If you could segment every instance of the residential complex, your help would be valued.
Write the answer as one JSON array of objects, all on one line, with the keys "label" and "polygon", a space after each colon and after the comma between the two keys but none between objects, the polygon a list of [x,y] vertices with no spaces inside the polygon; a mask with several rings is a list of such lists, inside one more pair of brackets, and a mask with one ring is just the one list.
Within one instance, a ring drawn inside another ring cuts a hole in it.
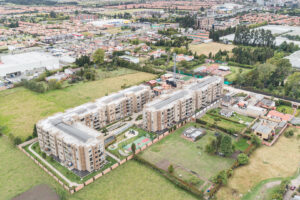
[{"label": "residential complex", "polygon": [[66,166],[70,167],[70,168],[84,173],[86,171],[90,172],[99,169],[105,164],[104,141],[103,135],[94,129],[99,129],[111,123],[131,115],[135,112],[139,112],[143,107],[151,98],[150,87],[148,86],[140,85],[138,86],[134,86],[113,94],[98,99],[94,102],[89,103],[70,109],[63,113],[59,113],[37,123],[37,131],[41,150],[52,156]]},{"label": "residential complex", "polygon": [[212,77],[207,77],[196,82],[186,86],[182,89],[177,91],[170,94],[163,95],[159,98],[145,105],[143,113],[143,125],[146,130],[154,132],[162,132],[186,119],[194,114],[196,110],[207,107],[211,103],[220,98],[222,94],[223,82],[223,78],[214,76]]}]

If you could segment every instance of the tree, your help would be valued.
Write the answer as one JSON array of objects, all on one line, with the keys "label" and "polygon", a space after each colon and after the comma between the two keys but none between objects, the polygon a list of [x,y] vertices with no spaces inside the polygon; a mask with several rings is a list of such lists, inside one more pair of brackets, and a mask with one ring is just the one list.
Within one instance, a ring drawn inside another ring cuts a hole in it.
[{"label": "tree", "polygon": [[174,168],[172,164],[171,163],[168,167],[168,172],[172,174],[174,172]]},{"label": "tree", "polygon": [[133,142],[131,146],[131,149],[132,151],[134,155],[136,151],[136,146],[134,142]]},{"label": "tree", "polygon": [[222,171],[221,171],[214,177],[213,177],[212,181],[217,184],[219,184],[226,185],[228,181],[228,177],[226,171],[224,170]]},{"label": "tree", "polygon": [[50,17],[52,18],[56,18],[57,16],[55,12],[53,11],[50,12]]},{"label": "tree", "polygon": [[35,123],[34,126],[32,136],[35,137],[39,136],[37,134],[37,128]]},{"label": "tree", "polygon": [[261,146],[261,142],[260,138],[257,137],[259,136],[253,135],[252,135],[251,139],[251,143],[256,147],[257,147]]},{"label": "tree", "polygon": [[104,136],[106,136],[108,131],[106,127],[105,126],[102,130],[102,131],[104,134]]},{"label": "tree", "polygon": [[45,160],[46,158],[46,153],[44,152],[42,152],[42,156]]},{"label": "tree", "polygon": [[294,135],[294,131],[292,130],[288,130],[290,131],[286,131],[284,134],[285,137],[289,138],[293,136]]},{"label": "tree", "polygon": [[82,57],[77,58],[75,62],[77,66],[78,65],[80,67],[84,66],[85,64],[90,65],[91,63],[90,57],[85,55],[80,56]]},{"label": "tree", "polygon": [[93,57],[93,59],[94,63],[98,65],[99,66],[103,64],[104,63],[104,59],[105,53],[103,49],[98,49],[94,52]]},{"label": "tree", "polygon": [[229,156],[233,153],[232,144],[232,138],[230,136],[226,135],[222,138],[220,148],[220,152],[224,154],[225,156]]},{"label": "tree", "polygon": [[239,164],[242,165],[248,164],[249,160],[249,157],[245,154],[244,153],[240,153],[237,158]]},{"label": "tree", "polygon": [[18,137],[15,137],[13,141],[14,145],[18,145],[22,143],[22,142],[21,138],[17,136]]}]

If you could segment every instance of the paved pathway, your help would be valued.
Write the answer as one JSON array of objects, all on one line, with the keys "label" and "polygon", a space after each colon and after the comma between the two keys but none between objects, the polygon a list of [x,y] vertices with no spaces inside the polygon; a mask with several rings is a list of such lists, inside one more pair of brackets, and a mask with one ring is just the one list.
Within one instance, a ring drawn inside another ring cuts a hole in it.
[{"label": "paved pathway", "polygon": [[105,153],[117,161],[120,162],[121,160],[111,153],[107,151],[105,151]]},{"label": "paved pathway", "polygon": [[32,143],[29,147],[29,150],[38,158],[46,165],[52,170],[59,176],[63,179],[68,183],[70,187],[74,186],[78,186],[80,184],[71,181],[67,178],[60,172],[50,164],[38,154],[33,150],[32,149],[32,145],[36,143]]}]

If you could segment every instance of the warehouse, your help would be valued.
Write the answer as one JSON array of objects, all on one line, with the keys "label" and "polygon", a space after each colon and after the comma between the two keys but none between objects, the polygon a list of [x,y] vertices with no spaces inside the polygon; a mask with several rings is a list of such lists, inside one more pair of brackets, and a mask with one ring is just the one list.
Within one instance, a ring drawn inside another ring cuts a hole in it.
[{"label": "warehouse", "polygon": [[3,77],[9,79],[13,79],[18,77],[27,76],[34,76],[34,75],[42,72],[46,69],[51,70],[59,69],[59,59],[47,53],[39,52],[29,52],[25,53],[19,54],[14,54],[1,56],[0,61],[0,77]]}]

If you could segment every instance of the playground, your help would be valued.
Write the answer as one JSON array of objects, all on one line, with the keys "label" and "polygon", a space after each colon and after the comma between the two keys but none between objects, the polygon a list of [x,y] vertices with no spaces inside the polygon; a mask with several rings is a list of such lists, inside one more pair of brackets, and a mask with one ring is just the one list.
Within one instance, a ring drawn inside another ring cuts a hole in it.
[{"label": "playground", "polygon": [[151,142],[155,137],[155,135],[147,132],[137,127],[132,127],[117,136],[117,138],[116,142],[108,147],[107,150],[108,151],[116,156],[120,159],[123,159],[131,154],[131,147],[132,143],[135,143],[136,147],[136,149],[139,149]]},{"label": "playground", "polygon": [[[136,148],[136,149],[140,149],[146,145],[151,142],[151,139],[143,136],[139,138],[133,142],[134,144],[135,142]],[[132,151],[131,148],[132,143],[131,143],[127,145],[124,147],[125,150],[130,152]]]}]

